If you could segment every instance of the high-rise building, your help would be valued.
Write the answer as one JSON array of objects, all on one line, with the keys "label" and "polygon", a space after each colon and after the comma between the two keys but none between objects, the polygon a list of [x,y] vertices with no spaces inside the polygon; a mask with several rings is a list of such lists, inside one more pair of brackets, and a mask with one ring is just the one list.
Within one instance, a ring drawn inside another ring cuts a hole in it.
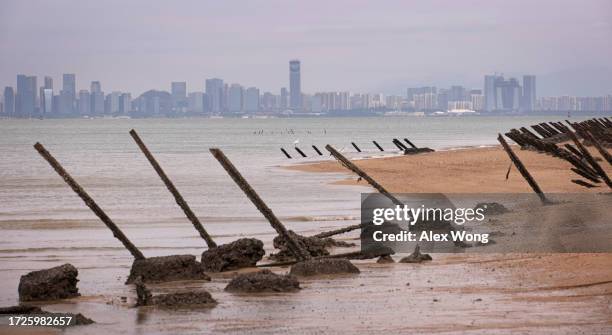
[{"label": "high-rise building", "polygon": [[127,115],[131,110],[131,105],[132,101],[130,93],[122,93],[119,98],[119,114],[123,115]]},{"label": "high-rise building", "polygon": [[44,79],[44,88],[47,89],[53,89],[53,78],[49,76],[45,76]]},{"label": "high-rise building", "polygon": [[281,110],[285,110],[289,107],[288,100],[288,91],[286,87],[282,87],[281,89],[280,96],[280,106]]},{"label": "high-rise building", "polygon": [[43,116],[47,116],[47,117],[53,114],[53,90],[48,88],[45,88],[41,91],[43,91],[41,98],[41,113]]},{"label": "high-rise building", "polygon": [[37,96],[37,91],[36,76],[17,75],[17,95],[15,113],[16,117],[30,117],[34,116],[35,112]]},{"label": "high-rise building", "polygon": [[64,115],[70,115],[74,113],[75,102],[76,92],[76,83],[75,74],[63,74],[62,81],[62,89],[60,92],[60,113]]},{"label": "high-rise building", "polygon": [[260,103],[260,92],[258,88],[254,87],[250,87],[246,90],[245,97],[245,110],[250,113],[257,112],[259,111]]},{"label": "high-rise building", "polygon": [[120,104],[120,100],[121,92],[115,91],[114,91],[109,94],[106,97],[105,109],[106,113],[111,115],[115,115],[119,114]]},{"label": "high-rise building", "polygon": [[90,112],[92,116],[100,116],[104,114],[104,109],[105,101],[104,93],[101,88],[101,83],[98,81],[92,81],[90,88],[90,101],[91,103]]},{"label": "high-rise building", "polygon": [[228,109],[230,113],[238,113],[242,112],[243,108],[243,102],[244,90],[242,86],[238,84],[231,84],[229,88]]},{"label": "high-rise building", "polygon": [[456,86],[451,86],[451,88],[449,92],[449,101],[464,101],[466,96],[466,91],[464,87],[462,86],[454,85]]},{"label": "high-rise building", "polygon": [[484,110],[488,112],[495,111],[497,103],[496,102],[496,81],[501,77],[497,75],[485,75],[484,80]]},{"label": "high-rise building", "polygon": [[498,77],[495,83],[495,99],[496,105],[495,109],[497,110],[514,111],[519,109],[520,98],[521,92],[521,88],[518,82],[515,78],[511,78],[507,80],[504,80],[503,77]]},{"label": "high-rise building", "polygon": [[[489,112],[494,111],[518,111],[521,107],[521,87],[518,81],[514,78],[504,79],[504,77],[500,75],[486,75],[484,85],[484,110]],[[535,90],[534,93],[534,98],[535,96]]]},{"label": "high-rise building", "polygon": [[299,60],[291,60],[289,63],[289,73],[290,89],[289,87],[290,95],[290,108],[294,110],[300,110],[302,107],[301,79],[301,72],[300,67],[301,65]]},{"label": "high-rise building", "polygon": [[276,96],[270,92],[265,92],[262,97],[261,103],[261,107],[262,107],[264,111],[269,112],[275,110],[277,107],[277,96]]},{"label": "high-rise building", "polygon": [[537,98],[536,93],[536,79],[535,75],[523,75],[523,86],[522,103],[521,108],[525,111],[534,111]]},{"label": "high-rise building", "polygon": [[4,104],[4,114],[8,117],[14,117],[15,111],[15,93],[13,87],[7,86],[4,90],[3,94]]},{"label": "high-rise building", "polygon": [[202,92],[191,92],[193,93],[189,93],[188,100],[188,111],[191,113],[201,114],[205,111],[204,108],[205,104],[204,100],[204,93]]},{"label": "high-rise building", "polygon": [[485,102],[484,95],[482,94],[478,94],[474,93],[470,95],[470,97],[471,101],[473,110],[478,111],[482,111],[484,108],[484,100]]},{"label": "high-rise building", "polygon": [[186,82],[172,82],[171,85],[172,107],[175,112],[184,111],[187,107],[187,89]]},{"label": "high-rise building", "polygon": [[87,90],[80,90],[79,92],[78,107],[78,111],[79,115],[84,116],[92,115],[91,114],[91,105],[90,92]]},{"label": "high-rise building", "polygon": [[216,78],[207,79],[205,83],[205,91],[208,98],[208,109],[211,113],[215,114],[219,114],[223,111],[224,107],[223,103],[224,99],[224,84],[222,79]]}]

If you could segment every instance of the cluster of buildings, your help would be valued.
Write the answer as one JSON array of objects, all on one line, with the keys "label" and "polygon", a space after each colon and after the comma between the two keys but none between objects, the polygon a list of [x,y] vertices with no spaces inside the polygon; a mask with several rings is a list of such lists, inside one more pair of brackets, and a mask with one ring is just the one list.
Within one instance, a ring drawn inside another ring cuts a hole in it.
[{"label": "cluster of buildings", "polygon": [[301,64],[299,60],[290,60],[289,65],[289,88],[283,87],[278,94],[262,92],[256,87],[246,87],[236,83],[229,84],[218,78],[205,79],[204,91],[188,91],[186,82],[171,82],[170,91],[150,90],[135,98],[128,92],[113,91],[105,94],[99,81],[92,81],[87,89],[77,90],[76,74],[63,74],[61,87],[55,87],[52,77],[45,77],[39,88],[36,76],[18,74],[16,88],[5,87],[0,100],[0,117],[21,118],[82,117],[123,117],[244,116],[257,115],[361,115],[403,113],[431,114],[448,113],[528,113],[536,111],[551,112],[599,112],[612,111],[612,95],[597,97],[536,97],[536,76],[524,75],[522,81],[497,74],[484,76],[484,89],[472,89],[457,85],[449,88],[439,88],[432,86],[408,88],[405,95],[366,94],[346,92],[319,92],[312,94],[303,93],[301,89]]}]

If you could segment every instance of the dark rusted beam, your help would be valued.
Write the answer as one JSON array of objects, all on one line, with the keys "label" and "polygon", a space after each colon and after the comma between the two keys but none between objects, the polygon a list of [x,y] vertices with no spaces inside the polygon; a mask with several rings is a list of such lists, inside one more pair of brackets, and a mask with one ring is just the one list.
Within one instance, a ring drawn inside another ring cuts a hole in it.
[{"label": "dark rusted beam", "polygon": [[209,248],[215,248],[217,245],[205,229],[195,214],[191,209],[187,203],[173,183],[169,178],[153,155],[146,146],[145,144],[133,128],[129,133],[163,182],[168,190],[173,196],[176,202],[190,221],[199,234],[205,241]]},{"label": "dark rusted beam", "polygon": [[372,141],[373,143],[380,151],[384,151],[384,149],[374,140]]},{"label": "dark rusted beam", "polygon": [[119,228],[105,213],[88,194],[72,177],[50,153],[46,150],[42,144],[37,143],[33,146],[39,153],[63,179],[84,202],[92,211],[112,232],[115,238],[119,240],[133,256],[136,259],[145,259],[145,257],[142,253],[123,233]]},{"label": "dark rusted beam", "polygon": [[322,238],[326,238],[340,234],[363,228],[367,225],[365,224],[360,224],[356,225],[353,225],[338,229],[330,231],[318,233],[312,237]]},{"label": "dark rusted beam", "polygon": [[280,148],[280,149],[288,159],[292,159],[292,158],[289,154],[284,148]]},{"label": "dark rusted beam", "polygon": [[295,150],[303,157],[304,157],[304,158],[308,156],[299,148],[300,147],[295,146]]},{"label": "dark rusted beam", "polygon": [[574,143],[578,148],[583,155],[585,159],[591,166],[610,188],[612,188],[612,182],[606,173],[593,157],[587,149],[582,144],[577,138],[575,133],[569,130],[568,134]]},{"label": "dark rusted beam", "polygon": [[411,141],[406,138],[404,138],[404,141],[414,149],[418,149],[418,147],[414,145]]},{"label": "dark rusted beam", "polygon": [[602,157],[611,165],[612,165],[612,156],[601,144],[590,131],[585,131],[583,134],[587,136],[587,140],[591,142],[596,148],[599,152]]},{"label": "dark rusted beam", "polygon": [[392,201],[395,205],[403,206],[404,204],[387,191],[383,186],[378,183],[360,168],[353,163],[334,148],[328,144],[325,148],[344,166],[348,169],[352,171],[367,182],[373,187]]},{"label": "dark rusted beam", "polygon": [[289,233],[285,227],[272,211],[259,196],[228,158],[224,154],[219,148],[211,148],[210,151],[217,160],[239,187],[246,195],[269,222],[276,231],[287,243],[287,247],[293,254],[296,259],[301,261],[311,259],[309,252],[303,248],[293,236]]},{"label": "dark rusted beam", "polygon": [[500,133],[498,136],[498,141],[499,141],[517,169],[528,183],[532,189],[539,197],[541,201],[545,204],[549,203],[549,202],[539,186],[532,176],[530,174],[524,165],[516,155]]}]

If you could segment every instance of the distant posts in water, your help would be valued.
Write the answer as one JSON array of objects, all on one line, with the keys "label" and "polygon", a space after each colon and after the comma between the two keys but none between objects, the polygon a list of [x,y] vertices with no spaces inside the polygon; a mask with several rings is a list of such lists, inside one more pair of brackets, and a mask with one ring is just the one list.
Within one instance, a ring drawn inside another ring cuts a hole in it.
[{"label": "distant posts in water", "polygon": [[306,158],[307,156],[299,147],[295,146],[295,150],[303,157]]},{"label": "distant posts in water", "polygon": [[372,141],[375,146],[382,152],[385,150],[374,140]]},{"label": "distant posts in water", "polygon": [[317,145],[312,145],[312,148],[321,156],[323,155],[321,151],[315,146]]},{"label": "distant posts in water", "polygon": [[289,154],[284,148],[280,148],[280,149],[288,159],[292,159],[292,158]]}]

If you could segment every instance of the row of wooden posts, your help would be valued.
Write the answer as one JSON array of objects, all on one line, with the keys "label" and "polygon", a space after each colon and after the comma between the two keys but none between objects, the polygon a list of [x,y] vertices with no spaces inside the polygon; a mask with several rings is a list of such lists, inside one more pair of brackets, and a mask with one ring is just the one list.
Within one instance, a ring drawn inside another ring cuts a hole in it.
[{"label": "row of wooden posts", "polygon": [[[608,118],[595,118],[580,122],[572,122],[566,120],[567,125],[560,122],[541,123],[531,127],[542,137],[539,137],[524,127],[509,130],[505,135],[519,145],[522,149],[535,150],[540,153],[544,153],[566,161],[572,165],[571,171],[588,181],[581,179],[572,179],[571,182],[584,187],[591,188],[596,187],[603,182],[612,190],[612,181],[594,156],[590,153],[584,144],[593,145],[608,164],[612,165],[612,157],[606,148],[612,147],[612,121]],[[498,134],[498,140],[502,145],[517,169],[526,180],[534,192],[539,196],[543,203],[550,203],[544,193],[535,180],[501,134]],[[564,139],[572,141],[574,145],[567,143],[560,147],[559,142],[565,141]],[[579,137],[583,139],[584,143],[580,141]]]},{"label": "row of wooden posts", "polygon": [[[433,151],[434,150],[426,147],[418,147],[412,143],[408,138],[403,138],[404,142],[395,137],[392,141],[396,148],[401,151],[405,154],[414,154]],[[296,145],[294,148],[299,155],[304,158],[308,157],[306,153],[300,148]],[[312,149],[313,149],[316,155],[321,156],[325,155],[316,145],[312,145]],[[288,160],[293,158],[290,154],[285,148],[281,147],[280,150]],[[372,142],[377,149],[381,152],[384,152],[385,150],[377,141],[373,140]],[[355,142],[351,142],[352,147],[359,153],[364,152]]]},{"label": "row of wooden posts", "polygon": [[[288,248],[298,262],[311,259],[310,253],[290,234],[286,228],[250,185],[233,164],[219,148],[211,148],[210,152],[239,187],[268,221],[274,230],[287,242]],[[33,146],[40,154],[84,202],[101,221],[105,224],[136,260],[144,260],[145,256],[128,238],[113,221],[97,204],[93,199],[61,165],[42,144],[37,143]],[[178,205],[206,243],[209,249],[216,248],[217,245],[155,158],[146,146],[135,130],[131,130],[130,134],[173,196]],[[390,199],[396,204],[401,205],[401,202],[361,169],[330,145],[326,145],[325,149],[344,166],[368,182],[371,186]],[[320,238],[324,238],[362,228],[360,224],[320,233],[314,236]],[[354,257],[353,253],[333,255],[330,257]]]}]

